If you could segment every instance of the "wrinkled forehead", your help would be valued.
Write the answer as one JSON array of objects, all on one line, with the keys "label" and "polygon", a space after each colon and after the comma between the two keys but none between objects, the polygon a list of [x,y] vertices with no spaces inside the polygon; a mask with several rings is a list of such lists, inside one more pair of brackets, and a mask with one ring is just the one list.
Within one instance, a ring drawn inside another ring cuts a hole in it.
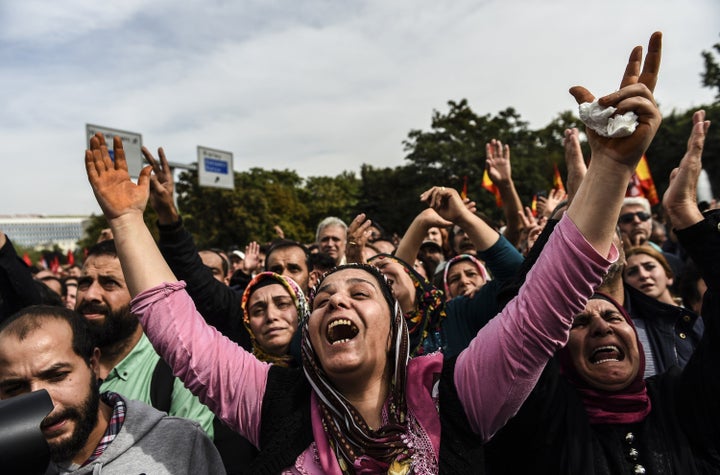
[{"label": "wrinkled forehead", "polygon": [[88,256],[83,265],[82,269],[82,273],[85,274],[92,272],[102,271],[104,273],[118,273],[122,276],[122,270],[119,258],[111,255],[101,254],[103,255],[98,255]]}]

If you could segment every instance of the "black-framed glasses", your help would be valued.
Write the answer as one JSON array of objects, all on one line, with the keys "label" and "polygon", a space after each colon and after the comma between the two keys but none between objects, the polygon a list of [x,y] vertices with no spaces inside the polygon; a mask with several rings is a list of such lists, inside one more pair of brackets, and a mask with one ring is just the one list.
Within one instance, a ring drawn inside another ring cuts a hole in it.
[{"label": "black-framed glasses", "polygon": [[634,221],[636,216],[640,221],[644,222],[651,218],[650,214],[643,211],[638,212],[630,213],[625,213],[619,216],[618,222],[624,224],[628,224]]}]

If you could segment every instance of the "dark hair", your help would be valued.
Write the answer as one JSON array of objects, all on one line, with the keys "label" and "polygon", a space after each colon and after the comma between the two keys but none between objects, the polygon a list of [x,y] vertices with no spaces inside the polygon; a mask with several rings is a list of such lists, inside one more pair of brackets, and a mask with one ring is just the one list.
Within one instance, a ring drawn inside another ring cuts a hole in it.
[{"label": "dark hair", "polygon": [[38,280],[33,280],[34,284],[39,294],[40,298],[40,303],[44,305],[64,307],[61,296],[59,295],[46,284],[42,281]]},{"label": "dark hair", "polygon": [[689,259],[685,264],[683,270],[680,274],[678,280],[678,290],[684,306],[690,308],[695,304],[702,301],[703,297],[698,290],[697,285],[698,281],[703,279],[701,272],[695,263]]},{"label": "dark hair", "polygon": [[308,272],[312,269],[312,265],[310,257],[310,253],[307,247],[303,244],[299,242],[287,239],[280,239],[272,242],[265,252],[265,270],[269,271],[268,265],[269,259],[271,254],[276,251],[282,249],[293,247],[299,248],[304,253],[305,257],[305,261]]},{"label": "dark hair", "polygon": [[322,252],[317,252],[309,255],[309,270],[319,270],[325,272],[333,268],[336,264],[335,259],[331,257],[328,253]]},{"label": "dark hair", "polygon": [[117,257],[117,252],[115,244],[114,239],[105,240],[95,244],[89,248],[87,254],[86,258],[92,256],[100,256],[104,255],[108,256]]},{"label": "dark hair", "polygon": [[53,319],[66,321],[70,327],[72,332],[72,348],[75,354],[82,357],[88,365],[96,345],[87,321],[84,317],[75,311],[67,308],[47,305],[33,305],[25,308],[15,313],[0,325],[0,334],[5,333],[16,336],[19,340],[23,340],[33,331],[41,328],[44,320]]},{"label": "dark hair", "polygon": [[223,272],[223,276],[225,276],[229,273],[230,265],[229,261],[225,254],[225,253],[222,249],[214,248],[210,248],[208,249],[204,249],[199,252],[205,251],[212,252],[218,255],[221,259],[222,264],[221,265]]}]

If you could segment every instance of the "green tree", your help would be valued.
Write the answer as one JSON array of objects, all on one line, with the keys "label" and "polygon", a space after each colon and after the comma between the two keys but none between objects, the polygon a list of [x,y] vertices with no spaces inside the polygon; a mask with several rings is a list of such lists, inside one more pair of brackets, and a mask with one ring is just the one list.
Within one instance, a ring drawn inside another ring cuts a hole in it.
[{"label": "green tree", "polygon": [[[704,60],[705,71],[701,73],[702,85],[705,87],[716,90],[716,101],[720,101],[720,66],[715,59],[714,54],[710,51],[703,51],[701,54]],[[720,55],[720,43],[716,43],[713,47],[715,53]]]}]

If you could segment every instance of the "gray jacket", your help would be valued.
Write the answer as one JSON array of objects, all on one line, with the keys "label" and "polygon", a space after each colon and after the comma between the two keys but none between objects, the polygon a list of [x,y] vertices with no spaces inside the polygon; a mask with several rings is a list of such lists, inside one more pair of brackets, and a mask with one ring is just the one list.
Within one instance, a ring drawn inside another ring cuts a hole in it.
[{"label": "gray jacket", "polygon": [[226,473],[221,459],[213,443],[196,422],[186,419],[169,416],[142,402],[124,399],[126,406],[126,413],[123,425],[119,433],[102,455],[86,466],[69,471],[51,463],[46,475],[68,474],[75,475],[177,475],[186,474],[190,475],[203,474],[213,475]]}]

